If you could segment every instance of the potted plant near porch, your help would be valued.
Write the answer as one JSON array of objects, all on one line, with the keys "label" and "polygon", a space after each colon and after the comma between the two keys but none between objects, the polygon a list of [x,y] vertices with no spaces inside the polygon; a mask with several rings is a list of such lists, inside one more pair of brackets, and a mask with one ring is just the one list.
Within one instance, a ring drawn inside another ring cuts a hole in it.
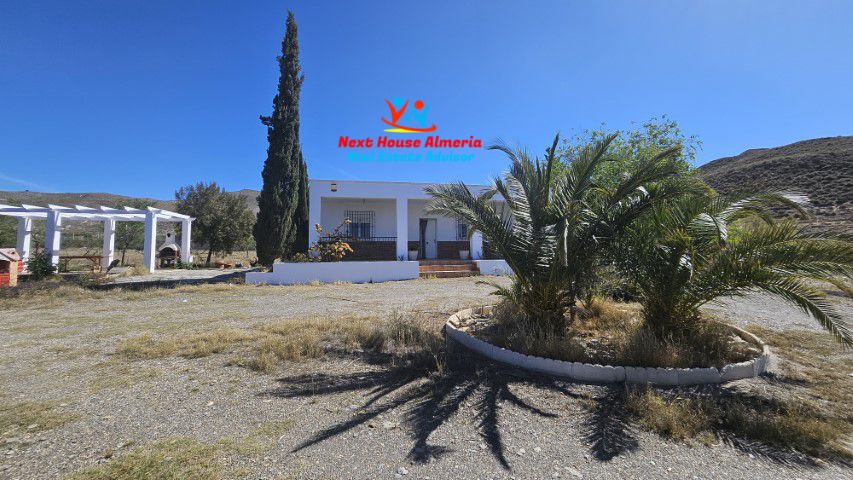
[{"label": "potted plant near porch", "polygon": [[470,254],[469,250],[459,250],[459,255],[461,260],[465,260],[469,259],[469,254]]},{"label": "potted plant near porch", "polygon": [[418,260],[419,249],[413,249],[408,251],[408,258],[411,262],[412,261]]}]

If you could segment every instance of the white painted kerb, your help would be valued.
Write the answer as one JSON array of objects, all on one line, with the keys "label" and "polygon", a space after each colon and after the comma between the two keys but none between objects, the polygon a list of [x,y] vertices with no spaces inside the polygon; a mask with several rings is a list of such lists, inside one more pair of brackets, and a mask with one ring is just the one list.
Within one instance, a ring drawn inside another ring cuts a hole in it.
[{"label": "white painted kerb", "polygon": [[[471,317],[475,309],[465,309],[451,316],[445,325],[445,333],[449,338],[487,358],[527,370],[557,376],[588,383],[646,383],[669,386],[719,383],[758,376],[766,370],[770,352],[769,347],[755,335],[733,326],[726,325],[745,341],[760,347],[763,354],[749,361],[725,365],[720,371],[716,368],[675,368],[629,367],[570,362],[526,355],[493,345],[477,338],[468,333],[462,323]],[[483,307],[482,314],[489,315],[492,307]]]},{"label": "white painted kerb", "polygon": [[246,274],[246,283],[255,284],[285,285],[310,283],[315,281],[325,283],[342,282],[362,283],[414,279],[419,277],[419,263],[415,261],[343,261],[341,262],[313,262],[291,263],[278,262],[274,264],[272,272],[250,272]]}]

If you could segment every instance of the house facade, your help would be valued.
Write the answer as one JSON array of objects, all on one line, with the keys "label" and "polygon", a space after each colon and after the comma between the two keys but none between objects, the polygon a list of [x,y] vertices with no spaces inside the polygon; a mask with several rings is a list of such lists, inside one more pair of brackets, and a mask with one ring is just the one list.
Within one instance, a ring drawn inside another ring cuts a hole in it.
[{"label": "house facade", "polygon": [[[354,250],[344,260],[353,261],[460,259],[468,258],[474,260],[492,257],[485,249],[480,232],[469,233],[467,225],[455,219],[427,213],[424,208],[430,198],[424,190],[428,183],[337,180],[309,180],[309,244],[322,239],[312,226],[319,223],[325,232],[330,232],[341,224],[340,232]],[[486,189],[486,185],[474,185],[468,187],[476,195]]]}]

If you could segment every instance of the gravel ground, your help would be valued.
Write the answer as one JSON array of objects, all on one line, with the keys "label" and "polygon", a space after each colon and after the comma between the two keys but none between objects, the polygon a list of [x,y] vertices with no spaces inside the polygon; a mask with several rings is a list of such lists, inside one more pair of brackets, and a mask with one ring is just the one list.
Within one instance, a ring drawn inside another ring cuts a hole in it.
[{"label": "gravel ground", "polygon": [[[609,387],[589,386],[531,378],[495,367],[474,375],[456,375],[427,387],[426,379],[391,377],[381,366],[355,359],[326,359],[288,365],[274,376],[227,365],[228,352],[199,359],[170,358],[123,363],[111,355],[119,340],[145,332],[169,334],[314,316],[382,314],[415,310],[439,317],[468,306],[491,303],[488,286],[476,284],[476,279],[432,279],[381,284],[274,287],[224,285],[138,293],[102,292],[94,299],[47,298],[0,313],[0,402],[5,403],[35,400],[54,400],[58,411],[74,412],[78,419],[56,429],[20,435],[0,447],[0,479],[56,479],[162,438],[185,437],[212,443],[228,440],[241,444],[261,426],[286,420],[294,423],[261,453],[224,453],[229,473],[242,478],[706,478],[850,478],[850,471],[841,466],[810,462],[744,445],[690,445],[671,441],[622,423],[612,412],[612,391]],[[752,296],[711,309],[719,316],[742,325],[759,322],[771,328],[815,328],[812,321],[778,301],[762,296]],[[853,318],[853,303],[845,299],[838,304],[846,318]]]}]

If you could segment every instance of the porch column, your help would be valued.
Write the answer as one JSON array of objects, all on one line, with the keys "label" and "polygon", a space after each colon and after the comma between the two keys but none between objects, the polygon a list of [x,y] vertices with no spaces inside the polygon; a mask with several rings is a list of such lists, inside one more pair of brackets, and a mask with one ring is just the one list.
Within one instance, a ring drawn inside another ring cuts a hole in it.
[{"label": "porch column", "polygon": [[181,236],[181,263],[188,264],[192,262],[191,247],[191,227],[192,219],[186,219],[182,221]]},{"label": "porch column", "polygon": [[144,265],[148,271],[153,273],[155,269],[157,218],[155,213],[150,211],[146,213],[144,232],[144,242],[143,259]]},{"label": "porch column", "polygon": [[474,231],[470,238],[470,251],[471,259],[475,260],[482,259],[483,253],[483,242],[482,235],[480,231]]},{"label": "porch column", "polygon": [[112,219],[104,220],[103,240],[101,266],[101,271],[104,272],[108,269],[114,258],[115,236],[115,231],[116,221]]},{"label": "porch column", "polygon": [[396,255],[398,259],[403,258],[404,260],[408,260],[408,198],[396,198]]},{"label": "porch column", "polygon": [[319,240],[319,235],[315,229],[315,224],[321,224],[321,211],[322,197],[313,191],[318,189],[313,190],[309,190],[309,211],[308,234],[308,243],[309,248]]},{"label": "porch column", "polygon": [[31,218],[19,217],[18,219],[17,238],[16,249],[25,266],[28,261],[31,254],[31,242],[33,223]]},{"label": "porch column", "polygon": [[54,265],[58,267],[61,244],[61,232],[62,218],[60,213],[54,210],[50,210],[47,214],[45,244],[44,253],[50,257],[50,262]]}]

